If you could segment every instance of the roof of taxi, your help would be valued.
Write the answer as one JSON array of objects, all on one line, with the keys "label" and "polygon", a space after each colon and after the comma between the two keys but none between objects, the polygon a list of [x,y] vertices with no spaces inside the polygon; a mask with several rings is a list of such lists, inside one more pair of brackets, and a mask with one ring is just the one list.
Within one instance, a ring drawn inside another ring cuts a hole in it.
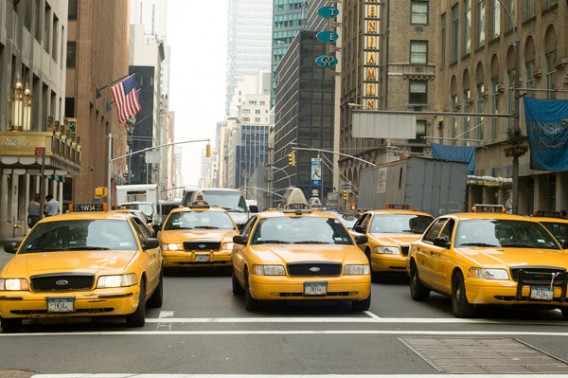
[{"label": "roof of taxi", "polygon": [[93,211],[91,212],[71,212],[48,217],[42,219],[42,222],[44,222],[70,220],[101,219],[110,219],[123,220],[128,218],[126,217],[135,217],[135,215],[130,213],[125,212],[111,211]]},{"label": "roof of taxi", "polygon": [[460,219],[497,219],[506,220],[531,221],[537,222],[536,218],[532,217],[528,217],[523,215],[518,215],[506,213],[496,212],[465,212],[461,213],[455,213],[440,215],[443,216],[449,216],[454,217]]},{"label": "roof of taxi", "polygon": [[227,213],[227,210],[214,206],[211,207],[207,206],[197,206],[195,207],[181,207],[175,208],[170,211],[170,213],[184,212],[188,212],[201,211],[199,212],[206,211],[210,211],[223,212]]},{"label": "roof of taxi", "polygon": [[337,216],[331,213],[314,209],[283,210],[281,209],[269,209],[262,212],[257,213],[258,218],[270,218],[288,216],[308,216],[330,218],[337,218]]},{"label": "roof of taxi", "polygon": [[533,219],[540,222],[557,223],[564,223],[568,224],[568,219],[561,218],[555,217],[529,217],[527,218]]},{"label": "roof of taxi", "polygon": [[421,215],[433,217],[431,214],[419,211],[406,209],[380,209],[376,210],[368,210],[367,212],[375,214],[380,213],[401,214],[417,215]]}]

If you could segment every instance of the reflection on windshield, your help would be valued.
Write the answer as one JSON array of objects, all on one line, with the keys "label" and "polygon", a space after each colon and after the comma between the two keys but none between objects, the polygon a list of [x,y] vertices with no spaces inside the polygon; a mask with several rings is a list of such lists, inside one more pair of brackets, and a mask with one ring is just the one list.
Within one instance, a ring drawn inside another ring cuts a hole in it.
[{"label": "reflection on windshield", "polygon": [[555,237],[559,242],[561,240],[568,241],[568,225],[567,223],[555,222],[541,222]]},{"label": "reflection on windshield", "polygon": [[548,248],[557,249],[558,247],[552,238],[540,224],[532,222],[509,220],[480,219],[461,221],[457,231],[455,245],[457,247],[477,246],[482,247],[508,247],[531,248]]},{"label": "reflection on windshield", "polygon": [[405,233],[422,234],[433,220],[433,218],[428,216],[408,214],[399,214],[377,213],[374,217],[370,229],[370,233]]},{"label": "reflection on windshield", "polygon": [[254,232],[252,239],[252,244],[338,244],[349,245],[353,244],[350,236],[344,225],[337,219],[321,217],[279,217],[277,218],[268,218],[260,220]]},{"label": "reflection on windshield", "polygon": [[50,251],[100,250],[137,250],[137,244],[132,230],[129,224],[126,220],[74,220],[70,221],[64,221],[41,223],[36,226],[25,240],[20,253],[28,253]]},{"label": "reflection on windshield", "polygon": [[235,228],[234,224],[228,214],[224,212],[214,211],[206,211],[202,212],[198,211],[189,211],[185,212],[176,212],[171,214],[164,227],[164,230],[195,229],[221,229],[230,230]]}]

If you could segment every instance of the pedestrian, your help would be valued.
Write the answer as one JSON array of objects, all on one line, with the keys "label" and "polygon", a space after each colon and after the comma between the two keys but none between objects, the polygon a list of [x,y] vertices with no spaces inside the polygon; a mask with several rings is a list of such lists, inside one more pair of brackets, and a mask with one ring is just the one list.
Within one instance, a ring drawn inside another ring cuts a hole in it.
[{"label": "pedestrian", "polygon": [[45,198],[46,202],[44,212],[47,218],[48,217],[53,216],[59,214],[60,210],[59,207],[59,203],[58,201],[54,199],[53,195],[50,193]]},{"label": "pedestrian", "polygon": [[41,198],[39,193],[36,193],[31,200],[28,206],[28,216],[27,220],[29,228],[31,229],[41,218],[40,198]]}]

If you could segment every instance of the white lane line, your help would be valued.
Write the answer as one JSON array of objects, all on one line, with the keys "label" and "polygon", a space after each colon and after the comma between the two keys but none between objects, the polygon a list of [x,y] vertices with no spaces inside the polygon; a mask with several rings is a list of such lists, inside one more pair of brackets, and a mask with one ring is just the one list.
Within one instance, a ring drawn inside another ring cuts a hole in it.
[{"label": "white lane line", "polygon": [[476,336],[539,336],[568,337],[568,332],[544,332],[522,331],[465,331],[461,330],[455,331],[434,331],[412,330],[262,330],[258,331],[252,330],[239,330],[237,331],[99,331],[87,332],[83,331],[77,332],[42,332],[26,333],[0,334],[0,337],[59,336],[130,336],[149,336],[154,337],[158,335],[166,336],[179,335],[207,336],[214,335],[237,336],[248,335],[358,335],[366,336],[373,335],[413,335]]},{"label": "white lane line", "polygon": [[174,312],[172,311],[161,311],[159,315],[159,322],[157,322],[157,324],[156,328],[159,330],[171,331],[173,326],[173,323],[168,321],[165,322],[160,320],[165,320],[173,318]]},{"label": "white lane line", "polygon": [[374,319],[380,319],[381,317],[369,311],[365,311],[364,313],[370,317]]}]

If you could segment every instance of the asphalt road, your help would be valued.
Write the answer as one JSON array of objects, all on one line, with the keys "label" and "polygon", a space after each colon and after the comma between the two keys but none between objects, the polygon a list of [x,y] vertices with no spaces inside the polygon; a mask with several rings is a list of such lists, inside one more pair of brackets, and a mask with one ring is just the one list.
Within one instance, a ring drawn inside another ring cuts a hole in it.
[{"label": "asphalt road", "polygon": [[[176,272],[165,277],[165,301],[162,309],[148,309],[146,326],[140,329],[125,328],[121,319],[89,321],[26,323],[19,334],[0,334],[0,377],[78,377],[80,373],[100,377],[139,377],[162,377],[168,374],[179,374],[175,378],[204,375],[285,375],[298,376],[321,375],[422,375],[455,373],[459,374],[474,373],[495,377],[499,374],[521,374],[568,373],[568,322],[562,321],[559,311],[524,311],[501,309],[486,309],[475,319],[456,319],[452,314],[449,299],[434,294],[427,303],[411,301],[407,279],[394,279],[373,285],[371,309],[363,313],[353,313],[347,303],[288,304],[268,306],[257,312],[249,313],[244,309],[243,298],[232,294],[230,273],[214,271],[195,272]],[[12,256],[0,251],[1,266]]]}]

